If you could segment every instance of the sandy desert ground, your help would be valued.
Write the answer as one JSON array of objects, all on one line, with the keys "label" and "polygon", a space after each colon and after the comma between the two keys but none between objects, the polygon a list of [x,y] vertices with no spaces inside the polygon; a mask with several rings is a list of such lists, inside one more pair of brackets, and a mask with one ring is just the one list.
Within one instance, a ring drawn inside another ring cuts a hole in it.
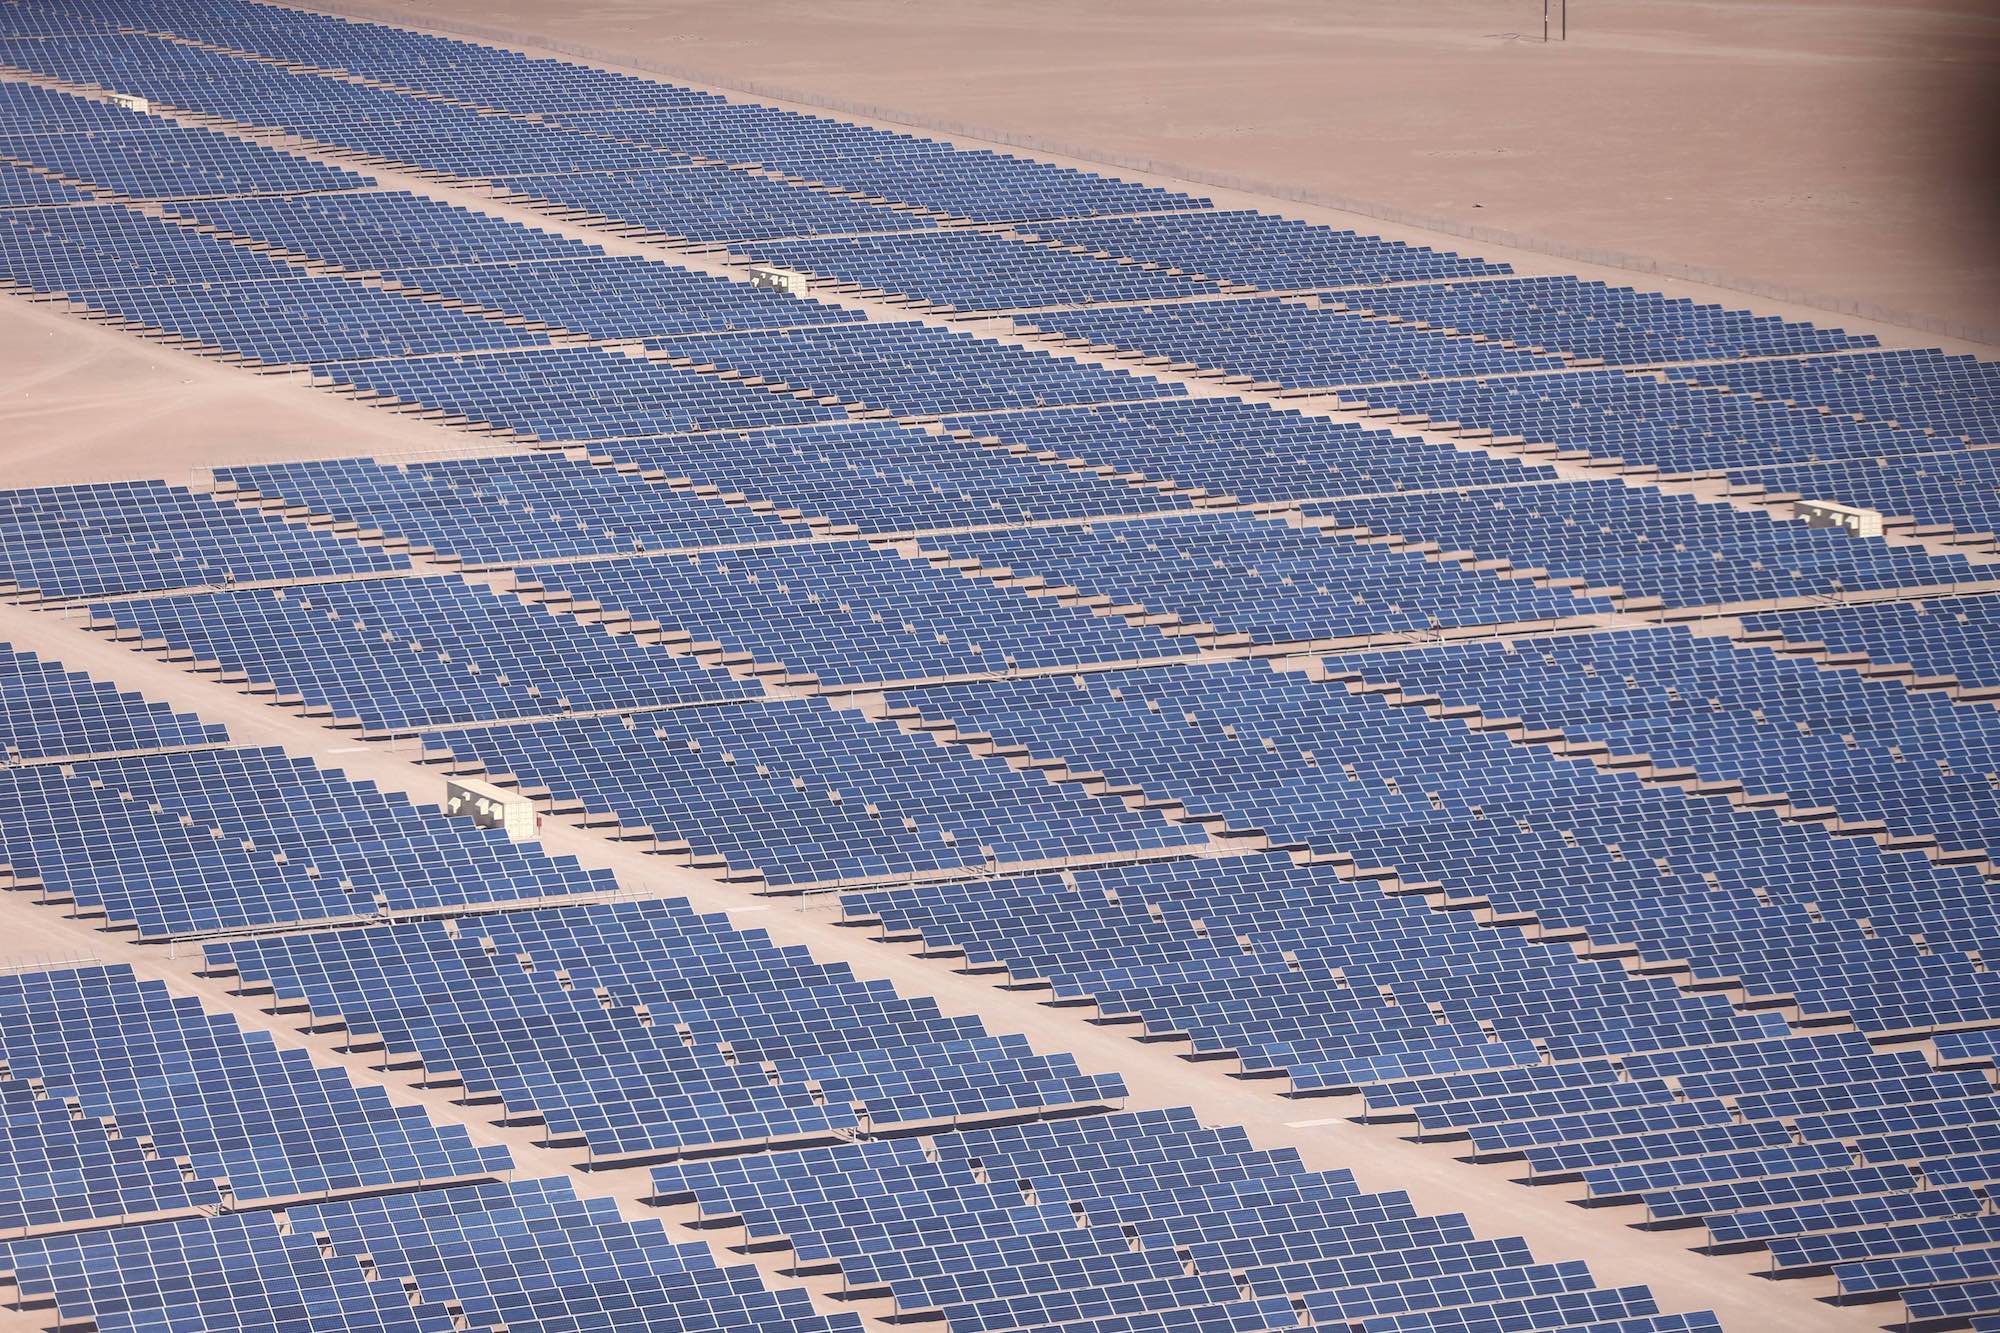
[{"label": "sandy desert ground", "polygon": [[[197,479],[195,469],[231,464],[338,456],[424,455],[465,449],[470,441],[418,420],[366,408],[310,387],[302,375],[266,375],[139,338],[131,333],[74,318],[58,304],[35,304],[17,296],[0,297],[0,486],[17,487],[158,477],[183,485]],[[492,452],[499,446],[485,441],[479,451]]]},{"label": "sandy desert ground", "polygon": [[1540,45],[1541,0],[1011,0],[568,0],[337,0],[321,8],[444,28],[469,24],[596,50],[727,85],[751,83],[900,110],[922,123],[954,122],[1297,187],[1421,215],[1702,268],[1747,280],[1985,326],[2000,322],[2000,269],[1993,264],[1995,136],[2000,134],[2000,6],[1972,0],[1572,0],[1569,44]]}]

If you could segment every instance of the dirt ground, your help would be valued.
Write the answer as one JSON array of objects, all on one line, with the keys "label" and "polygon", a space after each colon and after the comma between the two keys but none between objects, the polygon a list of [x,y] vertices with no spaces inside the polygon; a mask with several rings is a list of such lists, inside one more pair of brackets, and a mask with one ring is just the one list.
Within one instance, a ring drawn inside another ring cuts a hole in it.
[{"label": "dirt ground", "polygon": [[469,440],[423,421],[374,410],[310,387],[301,375],[263,375],[76,318],[59,306],[0,296],[0,487],[20,487],[154,477],[186,485],[199,467],[325,457],[424,454],[467,448]]},{"label": "dirt ground", "polygon": [[2000,321],[2000,268],[1993,263],[1995,135],[2000,133],[2000,6],[1973,0],[1571,0],[1569,43],[1540,44],[1542,0],[1083,0],[567,0],[339,0],[312,7],[442,27],[475,24],[736,85],[751,83],[900,110],[923,122],[955,122],[1313,190],[1417,214],[1702,268],[1742,279],[1988,327]]}]

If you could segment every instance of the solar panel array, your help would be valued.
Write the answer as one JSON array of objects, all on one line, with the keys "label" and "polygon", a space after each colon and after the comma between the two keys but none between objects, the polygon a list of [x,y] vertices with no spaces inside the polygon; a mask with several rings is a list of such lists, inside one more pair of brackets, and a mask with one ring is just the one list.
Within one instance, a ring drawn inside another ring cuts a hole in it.
[{"label": "solar panel array", "polygon": [[598,633],[567,618],[555,621],[491,590],[469,588],[458,579],[411,579],[304,585],[235,594],[162,597],[98,608],[114,635],[158,641],[306,710],[381,733],[405,733],[426,726],[548,714],[664,708],[753,697],[755,687],[639,647],[629,638]]},{"label": "solar panel array", "polygon": [[1771,644],[1776,652],[1812,655],[1830,663],[1849,665],[1874,678],[1899,679],[1924,689],[1942,689],[1960,700],[1978,700],[2000,684],[2000,656],[1990,603],[1975,599],[1879,603],[1835,613],[1800,612],[1744,617],[1744,639]]},{"label": "solar panel array", "polygon": [[358,547],[285,523],[259,518],[187,488],[151,480],[7,491],[0,500],[0,534],[4,534],[4,569],[0,569],[0,596],[21,601],[64,600],[88,596],[391,571],[408,567],[404,557]]},{"label": "solar panel array", "polygon": [[[141,939],[169,939],[311,922],[347,922],[441,907],[607,893],[615,888],[608,876],[467,823],[441,821],[404,798],[269,748],[150,749],[109,757],[123,736],[107,729],[78,744],[92,754],[65,761],[20,762],[0,772],[0,800],[9,817],[0,844],[8,887],[110,927],[131,928]],[[220,741],[222,728],[209,727],[203,737]]]},{"label": "solar panel array", "polygon": [[22,1293],[107,1328],[138,1330],[266,1326],[281,1311],[288,1327],[332,1333],[359,1328],[440,1333],[479,1318],[486,1326],[768,1329],[783,1333],[849,1333],[860,1328],[857,1315],[819,1315],[802,1291],[765,1288],[753,1266],[720,1266],[706,1246],[673,1242],[657,1224],[625,1222],[601,1200],[578,1199],[563,1180],[537,1180],[310,1204],[278,1213],[250,1212],[43,1238],[15,1244],[11,1261]]},{"label": "solar panel array", "polygon": [[114,689],[79,672],[65,671],[60,663],[45,662],[32,654],[8,650],[0,663],[6,707],[0,714],[0,733],[9,761],[42,760],[87,754],[202,746],[227,740],[226,728],[201,722],[198,718]]},{"label": "solar panel array", "polygon": [[[1771,1271],[1941,1327],[2000,1316],[1994,753],[1985,571],[1997,381],[1985,362],[1258,214],[1136,183],[453,40],[238,0],[26,0],[0,8],[0,282],[80,315],[494,440],[491,457],[326,460],[217,469],[211,478],[5,492],[0,590],[293,713],[517,790],[544,816],[841,919],[1297,1098],[1318,1097],[1699,1245],[1767,1251]],[[870,1311],[959,1330],[1559,1330],[1703,1333],[1721,1326],[1394,1191],[1129,1094],[1120,1076],[508,836],[19,652],[8,663],[0,880],[25,898],[142,942],[201,941],[209,973],[406,1079],[455,1084],[464,1107],[604,1171],[645,1164],[650,1218],[557,1180],[499,1180],[509,1156],[120,966],[0,976],[0,1270],[65,1320],[128,1329],[571,1327],[850,1330]],[[1845,499],[1886,511],[1895,543],[1806,527],[1790,504]],[[811,299],[735,280],[753,258],[809,271]],[[659,1218],[704,1225],[783,1260],[749,1268]],[[942,316],[999,314],[1012,336],[966,333]],[[538,228],[480,212],[481,199],[539,211]],[[385,189],[375,164],[440,188]],[[146,96],[153,114],[79,94]]]}]

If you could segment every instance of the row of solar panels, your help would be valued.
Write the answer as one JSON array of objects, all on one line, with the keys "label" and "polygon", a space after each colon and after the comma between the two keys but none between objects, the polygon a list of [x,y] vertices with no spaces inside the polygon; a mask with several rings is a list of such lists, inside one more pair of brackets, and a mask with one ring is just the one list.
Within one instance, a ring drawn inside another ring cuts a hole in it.
[{"label": "row of solar panels", "polygon": [[545,1179],[386,1195],[36,1239],[0,1247],[0,1266],[11,1268],[24,1298],[52,1304],[64,1319],[118,1330],[247,1329],[273,1325],[319,1333],[356,1329],[435,1333],[472,1326],[756,1329],[782,1333],[852,1333],[862,1327],[857,1314],[819,1314],[801,1288],[769,1288],[751,1264],[720,1265],[706,1244],[675,1242],[654,1219],[628,1223],[607,1199],[578,1199],[567,1180]]},{"label": "row of solar panels", "polygon": [[84,754],[102,754],[203,746],[227,741],[227,729],[116,689],[56,664],[0,644],[0,739],[8,761],[41,760]]},{"label": "row of solar panels", "polygon": [[[1508,738],[1528,724],[1503,718],[1478,731],[1383,701],[1423,702],[1431,696],[1379,687],[1358,692],[1245,662],[1156,668],[1141,675],[951,685],[891,692],[886,704],[905,726],[963,738],[1036,768],[1290,846],[1341,859],[1457,904],[1486,906],[1501,920],[1538,920],[1544,932],[1585,934],[1601,949],[1689,967],[1696,978],[1739,979],[1753,997],[1793,997],[1808,1014],[1847,1013],[1868,1030],[1933,1029],[1989,1019],[1995,997],[1979,958],[1994,915],[1967,907],[1991,897],[1975,857],[1929,859],[1817,827],[1840,813],[1797,804],[1792,821],[1640,781],[1634,770],[1682,776],[1650,761],[1593,767]],[[451,743],[503,771],[516,759],[515,742],[491,733],[461,733]],[[1956,800],[1984,807],[1983,774],[1958,784]],[[1588,732],[1568,748],[1591,754]],[[1844,744],[1824,762],[1845,764]]]},{"label": "row of solar panels", "polygon": [[[328,576],[404,567],[399,552],[419,548],[478,567],[597,555],[792,541],[817,534],[934,534],[925,546],[955,561],[974,561],[1270,643],[1335,638],[1414,626],[1498,624],[1588,611],[1561,589],[1607,590],[1627,601],[1685,607],[1965,584],[1975,575],[1964,562],[1608,481],[1547,487],[1529,472],[1265,409],[1172,403],[981,418],[982,440],[949,440],[883,423],[852,423],[761,433],[612,441],[592,446],[614,468],[536,457],[383,465],[353,460],[222,469],[224,496],[252,492],[273,512],[319,517],[390,551],[351,546],[153,481],[5,493],[6,568],[16,593],[58,597]],[[1324,541],[1244,516],[1183,512],[1237,494],[1259,506],[1293,505],[1293,521],[1371,542]],[[652,365],[593,350],[559,352],[579,373],[612,372],[617,392],[657,382]],[[1297,454],[1265,462],[1253,453],[1262,428],[1297,435]],[[1175,512],[1171,521],[1025,527]],[[570,419],[556,379],[533,393]],[[1475,575],[1420,557],[1458,551]],[[1370,590],[1384,578],[1409,587],[1407,602]],[[620,424],[653,410],[620,397]],[[514,357],[437,363],[464,371]],[[1020,530],[951,535],[938,530],[988,526]],[[1290,585],[1253,584],[1259,569]]]},{"label": "row of solar panels", "polygon": [[[703,1221],[738,1220],[749,1243],[784,1242],[802,1271],[836,1268],[851,1292],[887,1289],[900,1313],[940,1313],[952,1329],[1116,1328],[1115,1318],[1182,1309],[1198,1328],[1245,1301],[1276,1301],[1264,1310],[1378,1320],[1380,1329],[1517,1316],[1556,1296],[1561,1320],[1544,1314],[1527,1328],[1575,1322],[1578,1311],[1644,1317],[1656,1309],[1641,1289],[1598,1290],[1583,1266],[1538,1264],[1519,1242],[1476,1242],[1460,1218],[1421,1218],[1401,1194],[1364,1194],[1346,1172],[1309,1172],[1294,1152],[1258,1152],[1237,1129],[1205,1129],[1184,1111],[1104,1115],[667,1166],[653,1176],[662,1203],[696,1202]],[[451,1062],[475,1089],[494,1084],[542,1105],[580,1089],[598,1060],[599,993],[679,1034],[668,1049],[703,1053],[725,1039],[739,1060],[761,1061],[782,1088],[800,1066],[793,1046],[737,1028],[762,985],[800,999],[820,993],[787,974],[746,982],[744,961],[726,956],[699,967],[663,938],[672,913],[655,904],[462,923],[456,935],[400,928],[368,938],[322,935],[214,946],[211,962],[381,1034],[389,1051],[423,1051],[426,1064]],[[1185,1249],[1234,1243],[1301,1258],[1313,1246],[1328,1262],[1243,1280],[1243,1259],[1191,1262]],[[989,1105],[949,1076],[905,1092],[912,1110],[969,1122]],[[786,1043],[866,1040],[867,1018],[787,1037]],[[820,1079],[829,1110],[867,1092],[854,1073]],[[450,1009],[462,1005],[503,1019],[493,1040],[469,1032]],[[563,1018],[514,1022],[509,1016],[550,1006],[587,1015],[581,1033]],[[619,1104],[645,1124],[654,1103],[627,1083]],[[399,996],[463,996],[415,1007]],[[1437,1253],[1433,1240],[1468,1247]],[[877,1078],[894,1066],[874,1059]]]},{"label": "row of solar panels", "polygon": [[[1440,345],[1449,337],[1621,364],[1645,365],[1744,356],[1785,355],[1873,346],[1876,339],[1564,277],[1500,278],[1501,267],[1470,260],[1455,270],[1427,251],[1246,213],[1197,213],[1041,223],[1006,231],[955,231],[751,242],[734,247],[747,256],[799,269],[843,286],[911,298],[944,308],[986,311],[1191,300],[1251,286],[1335,289],[1303,302],[1199,301],[1188,308],[1212,329],[1214,319],[1299,317],[1326,342],[1388,331],[1431,336],[1387,339],[1391,345]],[[1072,326],[1064,313],[1035,321],[1076,336],[1093,337],[1091,324]],[[1161,305],[1140,313],[1156,324],[1177,307]],[[1411,280],[1467,277],[1481,280],[1424,286]],[[1329,311],[1344,317],[1302,316],[1305,310]],[[1292,266],[1282,277],[1269,270],[1280,263]]]},{"label": "row of solar panels", "polygon": [[[119,20],[143,31],[78,33],[0,43],[0,58],[22,69],[80,84],[138,93],[165,105],[258,126],[276,127],[353,153],[516,188],[539,172],[642,171],[655,186],[662,171],[704,164],[770,167],[797,185],[738,172],[739,189],[789,204],[765,213],[799,233],[816,207],[827,208],[837,230],[912,224],[909,211],[990,218],[1063,217],[1207,206],[1205,201],[1078,171],[757,106],[731,105],[701,94],[679,94],[663,116],[619,110],[616,100],[597,110],[546,117],[538,110],[497,108],[470,97],[427,96],[399,80],[408,68],[392,68],[379,75],[353,68],[351,48],[328,59],[293,29],[268,32],[273,43],[294,48],[280,65],[173,40],[165,34],[191,25],[221,48],[255,35],[259,25],[243,22],[244,5],[204,17],[169,4]],[[877,202],[864,211],[845,210],[832,190]],[[650,190],[625,200],[652,215],[662,201]],[[672,129],[671,148],[646,142],[654,125]],[[587,193],[593,213],[607,201]]]},{"label": "row of solar panels", "polygon": [[[740,468],[714,457],[702,463],[703,442],[611,445],[640,475],[545,459],[501,459],[387,467],[361,462],[227,469],[225,497],[253,490],[270,510],[319,515],[371,544],[351,544],[162,483],[121,483],[5,493],[6,570],[15,597],[55,598],[318,578],[403,569],[413,548],[484,566],[583,556],[772,544],[744,561],[865,562],[859,548],[792,551],[779,544],[864,526],[886,536],[922,532],[932,561],[1060,589],[1249,641],[1293,644],[1403,631],[1538,622],[1591,612],[1611,597],[1626,605],[1686,608],[1908,588],[1956,589],[1976,572],[1961,561],[1761,520],[1733,509],[1606,482],[1309,502],[1293,520],[1324,535],[1241,514],[1126,515],[1119,491],[1091,479],[1074,485],[1075,504],[1111,512],[1069,516],[1059,481],[1040,493],[1039,478],[1067,475],[993,450],[935,444],[916,466],[984,490],[881,492],[849,509],[815,503],[841,486],[866,484],[860,452],[880,444],[883,468],[922,451],[913,437],[886,427],[845,427],[824,439],[841,453],[813,456],[804,434],[742,446]],[[611,568],[536,566],[531,578],[554,590],[594,596],[591,580],[650,567],[638,561]],[[1013,530],[949,532],[915,525],[992,517]],[[1054,508],[981,514],[1016,494]],[[620,609],[672,618],[675,608],[636,596]],[[721,491],[754,471],[749,491]],[[1118,520],[1078,526],[1076,516]]]},{"label": "row of solar panels", "polygon": [[1596,371],[1369,387],[1342,397],[1388,416],[1471,438],[1500,440],[1529,457],[1559,457],[1642,478],[1724,478],[1738,492],[1780,505],[1789,499],[1830,500],[1880,512],[1887,530],[1919,535],[1945,534],[1964,544],[1990,545],[1995,522],[1991,462],[1982,447],[2000,438],[2000,385],[1990,364],[1934,352],[1886,351],[1777,361],[1745,361],[1669,370],[1662,378]]},{"label": "row of solar panels", "polygon": [[269,1034],[243,1030],[234,1022],[121,966],[0,976],[0,1056],[7,1064],[0,1086],[6,1152],[0,1154],[0,1237],[23,1229],[60,1227],[228,1205],[248,1207],[308,1196],[331,1196],[490,1176],[513,1166],[506,1148],[473,1143],[464,1128],[432,1124],[420,1109],[392,1104],[382,1089],[355,1086],[339,1073],[318,1068],[298,1049],[278,1047]]}]

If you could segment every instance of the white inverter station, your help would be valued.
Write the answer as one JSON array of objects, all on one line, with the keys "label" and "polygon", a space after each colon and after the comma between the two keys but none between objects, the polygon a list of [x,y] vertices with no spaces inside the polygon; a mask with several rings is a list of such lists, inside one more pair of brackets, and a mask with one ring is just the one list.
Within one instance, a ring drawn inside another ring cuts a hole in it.
[{"label": "white inverter station", "polygon": [[1810,528],[1839,528],[1853,535],[1865,537],[1880,537],[1884,529],[1884,516],[1875,510],[1824,500],[1802,500],[1795,503],[1794,507],[1798,515]]},{"label": "white inverter station", "polygon": [[480,827],[503,829],[512,842],[532,841],[537,831],[538,819],[532,800],[517,791],[510,791],[476,779],[461,777],[447,780],[445,812],[456,817],[469,818]]},{"label": "white inverter station", "polygon": [[758,264],[750,267],[749,272],[752,285],[757,288],[781,291],[796,297],[805,297],[808,287],[808,278],[806,274],[797,270],[768,264]]}]

